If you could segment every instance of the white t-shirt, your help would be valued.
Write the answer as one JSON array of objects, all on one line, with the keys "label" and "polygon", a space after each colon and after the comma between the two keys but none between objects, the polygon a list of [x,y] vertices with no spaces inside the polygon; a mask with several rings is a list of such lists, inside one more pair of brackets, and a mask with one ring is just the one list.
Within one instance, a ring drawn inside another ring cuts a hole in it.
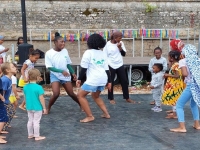
[{"label": "white t-shirt", "polygon": [[[103,50],[106,55],[108,59],[108,65],[110,66],[114,69],[116,69],[122,66],[123,64],[123,59],[120,51],[118,47],[117,48],[117,43],[115,44],[111,43],[111,41],[108,41],[106,45]],[[123,42],[121,41],[122,48],[126,53],[126,49]]]},{"label": "white t-shirt", "polygon": [[[17,85],[17,79],[13,74],[11,77],[12,82],[12,86],[13,84]],[[15,96],[14,91],[13,93],[13,89],[10,95],[11,96]]]},{"label": "white t-shirt", "polygon": [[192,77],[190,72],[186,63],[186,59],[185,58],[180,60],[179,61],[179,68],[186,67],[187,69],[188,75],[189,76],[185,77],[184,82],[186,83],[190,83]]},{"label": "white t-shirt", "polygon": [[[5,60],[6,53],[7,52],[4,52],[0,54]],[[0,52],[6,49],[5,48],[5,47],[1,45],[0,46]]]},{"label": "white t-shirt", "polygon": [[86,76],[87,78],[85,82],[87,84],[93,86],[105,86],[107,83],[108,78],[105,70],[109,70],[108,65],[106,58],[107,58],[104,53],[104,52],[100,50],[90,49],[91,50],[86,50],[83,55],[81,62],[81,67],[83,68],[87,68]]},{"label": "white t-shirt", "polygon": [[[28,71],[34,68],[34,63],[30,61],[32,60],[28,59],[23,63],[27,65],[27,68],[25,70],[25,77],[28,78]],[[23,79],[22,75],[20,78],[21,79]]]},{"label": "white t-shirt", "polygon": [[152,68],[155,63],[161,63],[163,65],[163,69],[162,72],[165,73],[167,69],[167,62],[166,58],[162,57],[159,59],[158,59],[155,57],[154,57],[150,60],[149,67],[150,68],[148,68],[151,73],[153,74],[153,68]]},{"label": "white t-shirt", "polygon": [[[69,71],[67,67],[67,64],[71,64],[72,63],[68,53],[67,48],[66,50],[65,48],[60,51],[59,52],[54,50],[55,49],[51,49],[46,52],[45,57],[45,62],[46,68],[55,67],[53,68],[60,69],[69,73]],[[53,74],[60,80],[69,81],[71,81],[71,76],[67,76],[67,77],[65,76],[61,73],[50,71]]]}]

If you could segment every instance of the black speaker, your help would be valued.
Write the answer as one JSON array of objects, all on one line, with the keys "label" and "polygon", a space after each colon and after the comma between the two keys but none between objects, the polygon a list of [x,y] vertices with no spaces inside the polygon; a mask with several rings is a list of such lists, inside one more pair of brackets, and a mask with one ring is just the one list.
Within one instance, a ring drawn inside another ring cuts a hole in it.
[{"label": "black speaker", "polygon": [[26,43],[22,44],[21,43],[18,47],[19,62],[19,64],[23,64],[25,61],[26,60],[29,58],[29,52],[30,48],[33,48],[33,45]]}]

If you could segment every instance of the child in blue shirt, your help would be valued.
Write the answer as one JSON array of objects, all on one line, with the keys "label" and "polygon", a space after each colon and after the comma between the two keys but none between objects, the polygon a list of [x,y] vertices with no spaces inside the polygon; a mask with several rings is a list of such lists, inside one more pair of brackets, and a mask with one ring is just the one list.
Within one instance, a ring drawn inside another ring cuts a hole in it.
[{"label": "child in blue shirt", "polygon": [[[0,78],[0,130],[1,132],[3,128],[6,121],[7,123],[8,119],[7,114],[4,104],[5,98],[3,96],[3,91],[2,82]],[[0,144],[4,144],[8,142],[6,141],[2,138],[6,138],[4,136],[0,136]],[[1,69],[0,71],[1,73]]]},{"label": "child in blue shirt", "polygon": [[43,114],[47,114],[47,112],[45,104],[45,100],[43,96],[44,92],[43,87],[35,83],[41,79],[40,77],[41,75],[39,70],[37,69],[30,69],[28,73],[28,79],[29,83],[25,85],[23,89],[26,103],[26,107],[28,114],[28,121],[27,125],[28,133],[28,138],[30,139],[35,138],[36,141],[45,139],[45,137],[44,136],[40,136],[40,131],[39,133],[40,127],[40,122],[42,115]]},{"label": "child in blue shirt", "polygon": [[15,74],[16,74],[17,70],[17,69],[12,63],[6,62],[1,65],[1,68],[3,75],[1,78],[2,82],[3,95],[5,100],[4,105],[6,109],[8,118],[8,120],[5,124],[1,132],[2,133],[8,133],[7,130],[10,123],[12,119],[15,114],[15,110],[13,104],[10,103],[9,98],[10,95],[12,90],[12,85],[11,76]]}]

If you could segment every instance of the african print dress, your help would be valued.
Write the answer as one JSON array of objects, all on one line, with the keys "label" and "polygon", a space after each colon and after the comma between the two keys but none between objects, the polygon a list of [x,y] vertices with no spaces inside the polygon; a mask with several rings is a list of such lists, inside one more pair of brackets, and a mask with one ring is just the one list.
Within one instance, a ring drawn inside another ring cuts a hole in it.
[{"label": "african print dress", "polygon": [[183,90],[185,86],[185,84],[182,77],[181,72],[180,68],[179,70],[179,66],[178,62],[176,63],[174,63],[171,68],[169,72],[169,74],[170,74],[174,75],[176,70],[177,72],[178,70],[180,77],[178,78],[168,77],[167,80],[166,85],[165,83],[164,90],[162,96],[162,103],[165,105],[175,106],[177,101]]}]

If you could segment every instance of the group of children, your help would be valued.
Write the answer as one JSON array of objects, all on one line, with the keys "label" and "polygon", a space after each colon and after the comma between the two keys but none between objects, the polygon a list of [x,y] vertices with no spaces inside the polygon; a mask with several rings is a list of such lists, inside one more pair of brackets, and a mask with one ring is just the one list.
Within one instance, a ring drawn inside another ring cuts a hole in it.
[{"label": "group of children", "polygon": [[[28,121],[27,126],[29,139],[35,138],[35,140],[42,140],[46,137],[40,136],[39,127],[40,121],[42,114],[46,114],[50,113],[50,109],[57,99],[60,93],[60,83],[62,85],[70,97],[79,105],[80,109],[86,113],[86,118],[79,121],[85,123],[95,120],[86,97],[90,92],[92,97],[103,113],[101,117],[108,119],[110,118],[107,108],[100,96],[101,91],[103,91],[106,85],[109,93],[108,98],[111,104],[115,104],[116,103],[113,96],[113,88],[114,74],[118,73],[122,81],[123,96],[126,101],[130,103],[135,103],[129,98],[128,87],[128,83],[125,76],[123,78],[124,70],[122,56],[125,56],[126,52],[125,45],[121,42],[122,34],[119,32],[115,32],[110,41],[106,43],[102,36],[98,34],[94,34],[89,37],[87,42],[88,48],[84,53],[80,64],[82,68],[79,77],[77,78],[71,66],[71,61],[68,52],[65,48],[65,42],[62,36],[56,32],[54,41],[55,47],[46,52],[45,59],[46,68],[50,70],[50,77],[53,94],[49,101],[48,107],[45,106],[44,93],[43,87],[36,83],[42,80],[39,70],[35,69],[34,65],[41,55],[37,50],[31,49],[30,51],[29,58],[24,63],[21,69],[21,75],[18,86],[23,87],[24,101],[19,107],[27,110],[28,116]],[[161,112],[162,110],[161,104],[172,106],[172,112],[165,118],[177,118],[176,113],[177,111],[180,124],[180,128],[170,129],[174,132],[186,132],[186,131],[183,121],[184,116],[182,110],[184,105],[187,101],[183,103],[178,100],[180,96],[185,90],[184,76],[187,83],[187,80],[192,80],[197,76],[190,73],[194,66],[186,66],[187,70],[185,71],[186,62],[190,62],[185,58],[181,60],[181,51],[183,47],[182,42],[178,40],[174,40],[170,42],[172,50],[169,52],[168,57],[170,68],[169,73],[166,73],[167,69],[167,60],[162,56],[162,49],[158,47],[154,50],[155,57],[149,62],[149,70],[152,74],[152,80],[149,84],[149,89],[151,87],[156,106],[151,109],[155,112]],[[0,129],[1,133],[6,133],[11,121],[14,116],[17,105],[17,101],[19,98],[16,87],[17,84],[15,75],[17,71],[17,67],[12,63],[5,62],[1,66],[2,76],[0,82]],[[194,123],[194,128],[200,129],[198,122],[199,118],[197,114],[198,109],[196,103],[198,103],[198,94],[191,103],[192,110],[195,122]],[[80,88],[77,95],[73,92],[73,87],[71,81],[71,76],[75,82],[76,80],[76,86]],[[0,143],[6,143],[4,136],[0,136]],[[184,57],[188,56],[189,52],[185,50]],[[81,86],[81,84],[86,73],[86,80]],[[179,108],[175,107],[177,103],[180,104]],[[189,78],[187,74],[191,74]],[[189,85],[185,87],[188,89]],[[177,44],[171,44],[175,42]],[[192,97],[191,91],[190,96]]]},{"label": "group of children", "polygon": [[[40,136],[39,128],[40,120],[42,116],[42,113],[47,114],[44,97],[43,96],[44,92],[43,87],[36,83],[40,81],[41,81],[41,75],[39,70],[35,69],[34,68],[34,64],[39,58],[40,54],[37,50],[31,49],[30,50],[29,57],[24,63],[21,69],[21,75],[18,86],[22,87],[23,88],[24,98],[25,99],[23,103],[18,107],[25,109],[24,106],[26,103],[26,108],[28,115],[28,121],[27,125],[28,133],[28,138],[35,138],[36,141],[45,139],[45,137],[44,136]],[[8,132],[7,130],[9,126],[11,128],[10,124],[15,114],[17,106],[18,106],[18,101],[20,98],[17,92],[21,91],[16,88],[17,86],[17,79],[15,75],[16,75],[17,71],[17,65],[9,62],[4,62],[3,64],[2,62],[0,69],[1,69],[0,88],[0,128],[1,134],[7,134]],[[4,136],[0,136],[0,143],[4,144],[8,142],[3,138],[7,138]],[[3,42],[3,38],[4,37],[0,36],[0,44],[4,43]],[[5,52],[7,51],[2,50]]]},{"label": "group of children", "polygon": [[200,88],[199,90],[200,82],[199,74],[200,64],[200,60],[197,54],[197,51],[195,46],[189,44],[185,46],[181,40],[173,40],[170,42],[171,50],[168,54],[169,68],[170,68],[168,73],[166,73],[167,64],[167,60],[161,56],[162,51],[159,47],[154,50],[155,57],[151,60],[149,65],[149,69],[152,73],[152,80],[149,84],[149,86],[152,90],[153,98],[155,102],[155,107],[151,108],[156,112],[161,112],[162,110],[161,104],[168,105],[172,106],[172,110],[166,112],[168,113],[167,118],[178,118],[179,126],[178,128],[170,129],[170,131],[175,132],[187,132],[185,125],[184,114],[183,108],[186,102],[190,101],[190,104],[194,121],[193,127],[198,130],[200,129],[199,120],[199,111],[198,106],[200,106]]}]

